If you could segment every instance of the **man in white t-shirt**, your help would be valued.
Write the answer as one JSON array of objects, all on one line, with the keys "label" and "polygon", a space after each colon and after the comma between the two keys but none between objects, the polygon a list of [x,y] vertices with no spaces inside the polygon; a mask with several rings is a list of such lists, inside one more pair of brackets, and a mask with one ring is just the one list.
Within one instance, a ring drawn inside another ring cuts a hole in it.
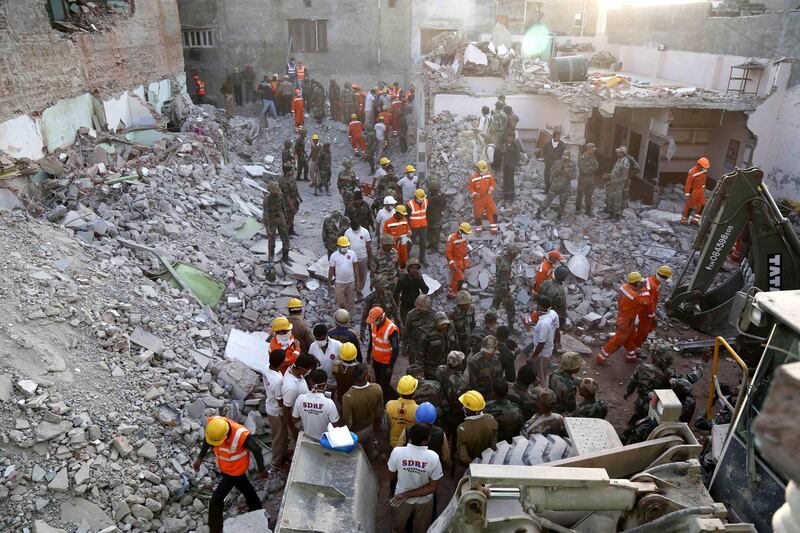
[{"label": "man in white t-shirt", "polygon": [[416,169],[411,165],[407,165],[405,168],[405,175],[398,181],[398,185],[401,187],[403,204],[407,204],[410,200],[414,198],[414,194],[418,187],[419,179],[415,173]]},{"label": "man in white t-shirt", "polygon": [[383,200],[383,208],[376,214],[376,237],[380,236],[382,233],[385,221],[394,216],[395,212],[395,207],[397,203],[393,196],[386,196]]},{"label": "man in white t-shirt", "polygon": [[298,433],[297,429],[292,420],[292,414],[294,405],[297,398],[301,395],[310,392],[304,378],[318,365],[315,357],[308,353],[302,353],[297,359],[293,365],[288,368],[283,378],[282,388],[284,419],[292,439],[296,441]]},{"label": "man in white t-shirt", "polygon": [[288,431],[286,423],[283,417],[283,396],[282,392],[283,376],[279,371],[285,359],[285,353],[281,348],[273,351],[269,354],[269,365],[262,375],[262,381],[266,392],[265,409],[272,436],[272,457],[271,464],[273,468],[288,471],[289,465],[286,459],[286,452],[288,448]]},{"label": "man in white t-shirt", "polygon": [[409,443],[405,446],[394,448],[387,463],[392,478],[397,480],[394,497],[389,501],[392,508],[392,533],[403,533],[408,519],[413,516],[413,533],[423,533],[427,531],[432,521],[433,511],[433,498],[443,473],[439,456],[427,447],[432,431],[430,424],[418,423],[407,429],[406,434]]},{"label": "man in white t-shirt", "polygon": [[339,426],[339,415],[334,402],[330,398],[326,397],[325,392],[328,376],[324,370],[318,369],[311,373],[310,378],[313,390],[298,397],[293,408],[293,422],[301,421],[304,433],[319,440],[327,429],[328,423]]},{"label": "man in white t-shirt", "polygon": [[538,320],[534,329],[533,342],[525,348],[525,352],[531,359],[534,364],[538,363],[539,373],[539,378],[541,383],[548,383],[547,378],[547,368],[554,351],[555,346],[560,343],[559,318],[557,312],[551,308],[552,303],[549,297],[543,295],[539,295],[537,303]]},{"label": "man in white t-shirt", "polygon": [[363,228],[357,220],[351,220],[350,228],[346,230],[345,235],[349,240],[352,251],[355,252],[357,260],[356,269],[356,285],[357,299],[360,299],[362,291],[366,281],[368,265],[372,257],[371,236],[369,230]]},{"label": "man in white t-shirt", "polygon": [[342,343],[335,339],[331,339],[328,335],[328,329],[327,325],[321,323],[314,326],[313,333],[315,340],[311,345],[309,351],[319,362],[319,367],[328,374],[327,390],[335,394],[336,386],[336,380],[333,374],[333,363],[339,358],[339,354]]},{"label": "man in white t-shirt", "polygon": [[383,156],[385,146],[386,124],[382,121],[377,121],[374,126],[375,131],[376,135],[376,144],[377,150],[376,157],[380,160]]},{"label": "man in white t-shirt", "polygon": [[357,262],[356,254],[350,248],[350,241],[346,236],[341,236],[337,241],[337,250],[330,255],[329,262],[330,266],[328,276],[329,285],[333,286],[335,281],[335,301],[338,308],[346,309],[352,317],[354,313],[354,308],[356,292],[355,273],[355,266]]}]

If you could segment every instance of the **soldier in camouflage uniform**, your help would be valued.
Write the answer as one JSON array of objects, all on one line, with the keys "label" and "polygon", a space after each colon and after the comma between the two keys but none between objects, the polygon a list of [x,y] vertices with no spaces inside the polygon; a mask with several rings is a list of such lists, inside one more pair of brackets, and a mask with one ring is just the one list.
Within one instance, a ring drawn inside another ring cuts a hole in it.
[{"label": "soldier in camouflage uniform", "polygon": [[370,173],[375,174],[375,154],[377,147],[377,139],[375,129],[373,123],[368,122],[365,127],[365,147],[364,158],[370,165]]},{"label": "soldier in camouflage uniform", "polygon": [[369,329],[367,326],[367,320],[369,312],[373,307],[381,307],[388,318],[396,324],[399,324],[399,308],[391,292],[386,290],[386,286],[383,279],[377,279],[371,282],[371,284],[374,290],[364,299],[363,306],[363,312],[360,325],[360,337],[363,342],[366,338],[366,333]]},{"label": "soldier in camouflage uniform", "polygon": [[345,216],[351,221],[357,221],[361,227],[366,229],[374,235],[374,221],[371,210],[368,204],[363,201],[363,194],[360,190],[356,190],[351,203],[345,212]]},{"label": "soldier in camouflage uniform", "polygon": [[284,140],[284,145],[282,153],[282,168],[289,166],[295,167],[295,162],[291,140]]},{"label": "soldier in camouflage uniform", "polygon": [[281,190],[286,206],[286,213],[288,229],[290,235],[297,235],[294,229],[294,219],[299,209],[299,205],[303,201],[300,196],[294,176],[294,168],[291,166],[285,166],[283,169],[283,175],[279,180]]},{"label": "soldier in camouflage uniform", "polygon": [[406,153],[408,150],[408,126],[407,115],[405,109],[401,108],[398,112],[397,125],[398,123],[397,131],[397,135],[399,139],[399,148],[401,153]]},{"label": "soldier in camouflage uniform", "polygon": [[580,369],[582,365],[582,361],[579,354],[575,352],[566,352],[560,356],[559,369],[549,375],[549,387],[554,393],[557,399],[552,409],[564,415],[567,415],[576,409],[576,404],[577,388],[581,380],[574,376]]},{"label": "soldier in camouflage uniform", "polygon": [[424,368],[420,365],[410,365],[405,373],[414,377],[418,380],[417,388],[414,393],[414,400],[420,405],[425,402],[431,403],[436,409],[438,420],[442,414],[442,405],[444,398],[444,389],[440,382],[435,379],[427,379],[424,375]]},{"label": "soldier in camouflage uniform", "polygon": [[[378,179],[375,184],[375,198],[384,198],[387,196],[391,196],[394,198],[402,198],[402,193],[396,179],[395,173],[392,165],[388,163],[385,167],[387,174],[379,178]],[[373,208],[376,212],[381,208],[380,201],[373,203]]]},{"label": "soldier in camouflage uniform", "polygon": [[288,261],[289,247],[289,234],[286,222],[285,203],[278,183],[274,181],[270,181],[267,185],[268,194],[264,195],[263,204],[263,223],[267,231],[269,246],[269,262],[273,262],[274,258],[275,244],[275,235],[279,234],[282,244],[282,261]]},{"label": "soldier in camouflage uniform", "polygon": [[327,195],[330,195],[330,184],[332,169],[332,164],[331,147],[330,143],[326,142],[323,145],[319,160],[319,185],[320,191],[324,187]]},{"label": "soldier in camouflage uniform", "polygon": [[322,228],[322,240],[330,258],[331,255],[337,248],[336,242],[339,237],[344,235],[344,233],[349,226],[346,218],[337,210],[333,210],[330,216],[324,220]]},{"label": "soldier in camouflage uniform", "polygon": [[313,81],[314,86],[311,98],[311,106],[310,113],[317,121],[321,123],[325,115],[324,108],[325,110],[325,104],[326,92],[321,84],[317,81]]},{"label": "soldier in camouflage uniform", "polygon": [[665,372],[672,360],[672,355],[660,351],[653,351],[651,355],[652,363],[641,362],[634,370],[627,383],[626,392],[623,398],[626,399],[636,391],[637,395],[633,413],[628,424],[632,426],[638,421],[647,415],[649,403],[649,394],[655,390],[669,388],[669,377]]},{"label": "soldier in camouflage uniform", "polygon": [[495,308],[489,308],[484,314],[484,321],[483,325],[474,327],[470,335],[470,353],[473,354],[478,353],[481,349],[482,343],[486,336],[495,334],[498,323],[498,314]]},{"label": "soldier in camouflage uniform", "polygon": [[469,358],[467,363],[468,381],[470,388],[480,392],[487,399],[494,399],[494,388],[497,382],[503,380],[503,371],[499,360],[498,347],[499,342],[492,334],[484,338],[480,350]]},{"label": "soldier in camouflage uniform", "polygon": [[570,416],[575,417],[598,418],[605,419],[608,412],[608,408],[606,402],[596,399],[596,395],[599,390],[597,383],[591,378],[583,378],[578,388],[578,393],[583,400],[572,413]]},{"label": "soldier in camouflage uniform", "polygon": [[297,181],[308,181],[308,158],[305,147],[306,130],[301,128],[298,133],[298,137],[295,141],[294,148],[294,154],[297,165]]},{"label": "soldier in camouflage uniform", "polygon": [[580,213],[583,202],[585,206],[585,213],[592,216],[592,199],[594,191],[595,182],[595,178],[599,170],[599,164],[595,155],[596,147],[595,143],[588,143],[584,152],[580,157],[578,165],[579,169],[576,203],[576,212]]},{"label": "soldier in camouflage uniform", "polygon": [[682,406],[681,413],[679,421],[690,424],[696,407],[696,401],[693,395],[693,383],[684,378],[670,378],[670,384],[671,388],[681,402]]},{"label": "soldier in camouflage uniform", "polygon": [[551,411],[556,400],[554,392],[550,388],[536,387],[533,392],[537,402],[537,413],[531,419],[524,423],[521,433],[524,437],[529,438],[535,434],[550,435],[550,434],[559,435],[563,437],[567,436],[564,419],[562,415]]},{"label": "soldier in camouflage uniform", "polygon": [[485,411],[493,416],[498,424],[498,440],[504,440],[510,443],[514,437],[520,434],[520,430],[525,420],[522,411],[518,406],[507,399],[507,394],[509,390],[508,384],[504,381],[499,381],[495,386],[495,399],[486,403]]},{"label": "soldier in camouflage uniform", "polygon": [[415,301],[415,307],[408,312],[402,331],[401,340],[401,353],[407,356],[410,364],[415,364],[419,351],[419,347],[422,339],[427,333],[433,329],[434,323],[434,314],[431,310],[432,304],[430,297],[426,294],[420,294]]},{"label": "soldier in camouflage uniform", "polygon": [[358,188],[358,183],[356,175],[352,168],[352,161],[348,159],[345,159],[342,164],[344,168],[340,172],[337,179],[337,186],[341,196],[345,209],[349,207],[352,202],[355,193]]},{"label": "soldier in camouflage uniform", "polygon": [[444,195],[441,191],[441,187],[438,181],[431,180],[428,184],[429,191],[428,196],[427,220],[428,224],[427,229],[428,233],[427,238],[427,243],[428,247],[431,251],[438,252],[441,240],[443,225],[443,217],[446,204],[446,199]]},{"label": "soldier in camouflage uniform", "polygon": [[530,387],[536,382],[536,371],[534,366],[530,363],[526,363],[517,371],[516,380],[510,387],[508,393],[507,398],[521,409],[523,415],[526,420],[532,417],[536,412],[536,400],[530,392]]},{"label": "soldier in camouflage uniform", "polygon": [[462,370],[465,358],[464,352],[452,351],[447,355],[447,363],[438,367],[436,374],[436,380],[443,386],[442,423],[444,428],[451,439],[455,438],[456,429],[464,418],[464,413],[458,398],[469,389],[468,385]]},{"label": "soldier in camouflage uniform", "polygon": [[575,175],[576,170],[569,152],[565,149],[561,159],[553,164],[551,171],[551,186],[544,201],[535,214],[536,218],[540,218],[544,212],[552,203],[557,195],[559,198],[559,205],[558,214],[555,220],[560,220],[564,213],[571,189],[570,184]]},{"label": "soldier in camouflage uniform", "polygon": [[502,152],[506,128],[508,120],[508,116],[503,110],[504,106],[503,102],[498,101],[495,105],[495,109],[492,114],[486,137],[487,148],[490,144],[494,149],[494,155],[492,163],[492,169],[499,170],[502,166]]},{"label": "soldier in camouflage uniform", "polygon": [[375,265],[372,274],[374,279],[382,279],[385,281],[387,290],[393,293],[399,277],[399,261],[398,254],[394,246],[394,242],[391,235],[382,235],[379,240],[380,244],[380,248],[375,255]]},{"label": "soldier in camouflage uniform", "polygon": [[424,331],[424,334],[419,344],[419,349],[415,358],[417,363],[423,366],[425,377],[428,379],[435,379],[437,368],[446,363],[447,355],[457,347],[455,332],[450,321],[445,313],[441,312],[437,312],[434,316],[433,322],[434,327]]},{"label": "soldier in camouflage uniform", "polygon": [[349,123],[351,115],[356,112],[356,102],[355,95],[350,82],[345,82],[344,88],[341,92],[342,108],[342,119],[345,124]]},{"label": "soldier in camouflage uniform", "polygon": [[459,350],[466,353],[470,353],[470,337],[474,328],[476,327],[475,312],[472,303],[472,297],[467,290],[462,290],[457,293],[455,300],[456,307],[450,312],[449,317],[454,327],[457,338]]},{"label": "soldier in camouflage uniform", "polygon": [[640,169],[638,163],[631,157],[627,153],[627,147],[621,146],[615,150],[618,158],[613,167],[606,186],[606,201],[610,220],[618,220],[621,216],[622,211],[627,203],[627,197],[630,186],[630,182],[632,175],[638,173]]},{"label": "soldier in camouflage uniform", "polygon": [[519,247],[513,243],[506,246],[503,253],[496,257],[495,285],[494,290],[494,296],[491,307],[497,309],[502,303],[507,313],[507,323],[513,332],[515,317],[515,304],[513,295],[511,292],[511,284],[513,276],[513,262],[519,253]]},{"label": "soldier in camouflage uniform", "polygon": [[551,300],[551,308],[556,311],[559,317],[559,329],[564,330],[567,324],[566,307],[566,293],[563,284],[567,278],[570,270],[565,266],[561,265],[556,268],[554,272],[554,278],[546,280],[541,284],[539,294],[546,296]]}]

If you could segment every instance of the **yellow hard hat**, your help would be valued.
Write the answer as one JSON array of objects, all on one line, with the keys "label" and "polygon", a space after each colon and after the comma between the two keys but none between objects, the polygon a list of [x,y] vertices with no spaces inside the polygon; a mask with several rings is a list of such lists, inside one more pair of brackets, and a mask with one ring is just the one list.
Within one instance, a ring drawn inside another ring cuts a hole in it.
[{"label": "yellow hard hat", "polygon": [[395,209],[395,211],[403,215],[407,215],[407,210],[405,206],[403,205],[398,205]]},{"label": "yellow hard hat", "polygon": [[488,170],[488,165],[485,161],[481,160],[477,163],[477,167],[481,172]]},{"label": "yellow hard hat", "polygon": [[382,157],[379,161],[379,164],[382,166],[391,163],[391,161],[390,159],[386,157]]},{"label": "yellow hard hat", "polygon": [[397,386],[397,390],[398,394],[403,395],[408,395],[412,394],[417,390],[418,380],[412,376],[406,375],[399,379]]},{"label": "yellow hard hat", "polygon": [[356,358],[357,354],[357,348],[353,343],[347,342],[343,343],[340,349],[339,356],[343,361],[352,361]]},{"label": "yellow hard hat", "polygon": [[352,120],[356,120],[358,118],[356,114],[354,112],[353,115],[352,113],[350,117],[351,119]]},{"label": "yellow hard hat", "polygon": [[301,300],[297,298],[291,298],[288,302],[288,303],[287,307],[289,311],[300,309],[302,309],[303,305]]},{"label": "yellow hard hat", "polygon": [[475,412],[482,411],[485,407],[486,403],[482,394],[474,390],[468,390],[458,398],[461,404],[469,410]]},{"label": "yellow hard hat", "polygon": [[667,265],[661,265],[657,270],[657,274],[660,276],[668,279],[672,277],[673,273],[672,268]]},{"label": "yellow hard hat", "polygon": [[466,234],[471,234],[472,232],[472,228],[470,224],[466,222],[462,222],[459,226],[459,230]]},{"label": "yellow hard hat", "polygon": [[319,140],[319,135],[317,134],[313,134],[311,138],[313,140]]},{"label": "yellow hard hat", "polygon": [[288,331],[294,327],[286,317],[280,316],[273,319],[271,326],[272,331]]},{"label": "yellow hard hat", "polygon": [[415,193],[415,197],[420,200],[424,199],[426,196],[424,190],[420,189],[416,189]]},{"label": "yellow hard hat", "polygon": [[409,164],[405,168],[405,172],[415,172],[416,170],[414,166]]},{"label": "yellow hard hat", "polygon": [[216,416],[209,419],[205,429],[205,438],[207,443],[211,446],[218,446],[222,444],[227,436],[230,427],[228,421],[223,417]]},{"label": "yellow hard hat", "polygon": [[627,281],[629,283],[635,283],[643,281],[643,277],[641,273],[635,271],[628,274]]},{"label": "yellow hard hat", "polygon": [[350,242],[348,238],[345,236],[341,236],[337,239],[337,243],[336,243],[338,247],[346,247],[350,246]]}]

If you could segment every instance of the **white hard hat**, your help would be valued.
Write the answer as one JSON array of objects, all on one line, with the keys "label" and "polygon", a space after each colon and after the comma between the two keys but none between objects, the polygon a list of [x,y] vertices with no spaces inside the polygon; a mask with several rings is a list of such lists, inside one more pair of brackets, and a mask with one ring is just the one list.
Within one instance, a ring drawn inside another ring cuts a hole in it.
[{"label": "white hard hat", "polygon": [[383,198],[383,205],[396,205],[397,203],[393,196],[390,195]]}]

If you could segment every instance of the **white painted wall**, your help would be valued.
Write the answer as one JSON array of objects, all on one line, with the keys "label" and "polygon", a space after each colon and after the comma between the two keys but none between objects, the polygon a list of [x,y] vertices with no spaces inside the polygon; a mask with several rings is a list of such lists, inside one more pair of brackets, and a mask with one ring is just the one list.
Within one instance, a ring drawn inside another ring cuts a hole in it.
[{"label": "white painted wall", "polygon": [[22,115],[1,123],[0,124],[0,150],[18,158],[28,158],[34,160],[38,160],[44,156],[44,142],[42,133],[38,122],[26,115]]}]

